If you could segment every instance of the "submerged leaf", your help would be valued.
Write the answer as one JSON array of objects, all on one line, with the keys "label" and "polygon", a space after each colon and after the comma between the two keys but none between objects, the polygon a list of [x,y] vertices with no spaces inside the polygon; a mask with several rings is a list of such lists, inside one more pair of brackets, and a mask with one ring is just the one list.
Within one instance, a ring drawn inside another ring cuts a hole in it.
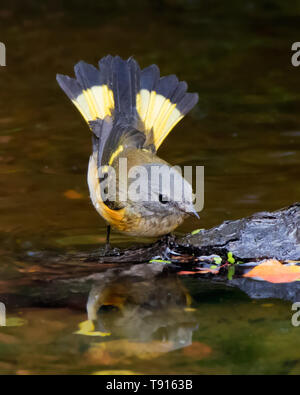
[{"label": "submerged leaf", "polygon": [[128,370],[104,370],[100,371],[97,371],[91,374],[94,375],[140,375],[140,373],[135,372]]},{"label": "submerged leaf", "polygon": [[181,271],[176,274],[181,275],[193,275],[199,272],[197,271]]},{"label": "submerged leaf", "polygon": [[3,135],[5,136],[0,136],[0,144],[4,144],[8,143],[12,140],[12,136],[11,136]]},{"label": "submerged leaf", "polygon": [[101,337],[110,336],[111,334],[107,332],[95,331],[95,327],[92,321],[91,320],[87,320],[85,321],[80,323],[79,326],[79,331],[74,332],[74,334],[77,334],[87,336],[99,336]]},{"label": "submerged leaf", "polygon": [[183,349],[183,354],[186,356],[198,359],[198,360],[202,359],[206,357],[212,353],[212,351],[211,347],[203,343],[196,341],[195,340],[192,344],[184,348]]},{"label": "submerged leaf", "polygon": [[74,190],[68,190],[64,192],[64,196],[69,199],[82,199],[83,197],[83,195]]},{"label": "submerged leaf", "polygon": [[216,274],[219,272],[219,269],[207,268],[199,268],[199,270],[191,271],[181,271],[176,274],[181,275],[192,275],[202,273],[200,274],[205,274],[209,273]]},{"label": "submerged leaf", "polygon": [[8,317],[6,321],[6,327],[17,327],[25,325],[27,322],[26,320],[18,317]]}]

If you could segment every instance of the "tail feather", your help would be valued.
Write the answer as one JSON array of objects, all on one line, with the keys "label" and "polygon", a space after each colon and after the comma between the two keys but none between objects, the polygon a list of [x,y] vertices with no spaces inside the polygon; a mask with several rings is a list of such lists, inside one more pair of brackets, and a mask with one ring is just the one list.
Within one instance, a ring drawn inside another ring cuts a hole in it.
[{"label": "tail feather", "polygon": [[137,104],[138,112],[142,122],[145,124],[146,119],[150,101],[152,91],[154,91],[159,78],[159,70],[156,65],[152,65],[142,70],[140,78],[140,89],[137,94],[137,100],[136,98]]},{"label": "tail feather", "polygon": [[98,118],[103,119],[107,116],[111,116],[111,108],[113,104],[109,103],[110,102],[106,103],[107,92],[104,92],[103,85],[100,85],[100,71],[95,67],[82,61],[80,61],[74,68],[76,78],[82,88],[82,91],[89,107],[92,118],[91,120],[95,120]]},{"label": "tail feather", "polygon": [[[117,56],[113,57],[109,55],[99,60],[99,69],[82,61],[74,67],[76,79],[61,75],[57,75],[58,83],[75,105],[88,123],[96,136],[102,140],[100,144],[103,149],[110,132],[119,135],[109,139],[115,146],[109,149],[117,149],[117,139],[128,132],[126,125],[139,130],[145,134],[145,146],[152,144],[157,150],[163,141],[176,124],[185,116],[198,101],[198,95],[194,93],[187,93],[187,85],[184,81],[179,82],[175,75],[160,77],[159,67],[152,65],[141,71],[136,61],[132,57],[126,61]],[[118,125],[122,124],[122,120],[126,121],[124,127],[117,130],[112,126],[103,128],[107,122],[111,125],[113,120]]]},{"label": "tail feather", "polygon": [[86,122],[89,122],[92,118],[91,112],[87,102],[82,92],[82,88],[77,80],[65,75],[57,74],[56,78],[58,83],[63,90],[77,108],[82,115]]},{"label": "tail feather", "polygon": [[137,92],[139,92],[140,88],[140,77],[141,71],[139,65],[132,57],[128,59],[128,66],[130,74],[131,90],[131,115],[136,118],[137,110],[137,101],[136,103],[137,96]]},{"label": "tail feather", "polygon": [[149,105],[145,122],[146,130],[151,130],[152,126],[155,133],[159,125],[161,119],[171,104],[170,97],[176,88],[178,81],[177,77],[174,75],[169,76],[160,78],[156,85],[151,93],[151,101]]},{"label": "tail feather", "polygon": [[138,109],[138,113],[144,125],[144,130],[147,137],[147,143],[154,144],[156,151],[163,141],[174,127],[194,106],[198,100],[198,94],[186,93],[187,87],[186,82],[179,82],[175,75],[159,78],[159,70],[156,65],[152,65],[142,71],[141,76],[141,83],[138,101],[139,105]]},{"label": "tail feather", "polygon": [[135,80],[133,80],[133,75],[135,79],[139,77],[137,68],[135,67],[135,63],[133,60],[123,61],[120,57],[116,56],[113,60],[112,65],[112,73],[113,77],[112,86],[115,104],[115,113],[120,115],[127,119],[131,123],[136,114],[132,113],[136,106],[136,90]]},{"label": "tail feather", "polygon": [[197,104],[198,100],[198,95],[193,93],[186,93],[181,99],[181,100],[177,102],[177,105],[176,105],[178,109],[183,116],[185,115]]},{"label": "tail feather", "polygon": [[113,56],[109,55],[107,55],[99,60],[98,65],[101,73],[101,85],[106,84],[107,84],[109,89],[112,89],[112,66]]},{"label": "tail feather", "polygon": [[188,87],[186,82],[184,81],[180,81],[177,86],[170,99],[171,102],[174,103],[178,103],[181,98],[183,97],[186,92]]},{"label": "tail feather", "polygon": [[[102,63],[103,72],[95,67],[84,62],[80,61],[74,68],[76,79],[71,78],[67,76],[58,74],[57,79],[58,83],[82,114],[87,123],[89,123],[98,119],[103,120],[106,116],[111,117],[114,109],[114,97],[111,88],[112,84],[109,78],[109,68],[106,64]],[[103,61],[107,59],[104,57]]]}]

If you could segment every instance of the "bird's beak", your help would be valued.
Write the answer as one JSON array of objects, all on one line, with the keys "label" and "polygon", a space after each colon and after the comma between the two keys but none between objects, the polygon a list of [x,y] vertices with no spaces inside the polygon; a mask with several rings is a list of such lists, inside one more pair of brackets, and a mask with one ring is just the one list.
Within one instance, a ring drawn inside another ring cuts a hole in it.
[{"label": "bird's beak", "polygon": [[198,219],[200,219],[200,217],[194,207],[193,205],[188,212],[187,210],[187,214],[192,215],[190,216],[194,216]]}]

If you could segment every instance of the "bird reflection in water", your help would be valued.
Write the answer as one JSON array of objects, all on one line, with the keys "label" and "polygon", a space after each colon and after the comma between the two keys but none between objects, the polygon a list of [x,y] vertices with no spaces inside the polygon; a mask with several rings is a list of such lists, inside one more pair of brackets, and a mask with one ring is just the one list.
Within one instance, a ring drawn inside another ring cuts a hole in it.
[{"label": "bird reflection in water", "polygon": [[[155,344],[156,351],[165,352],[185,347],[192,343],[192,335],[197,325],[191,305],[191,298],[187,290],[176,275],[164,272],[164,265],[158,264],[142,264],[123,269],[112,269],[98,275],[89,295],[87,306],[88,319],[94,329],[95,333],[100,333],[110,335],[109,339],[126,339],[132,342],[151,345],[152,351]],[[102,340],[107,341],[108,337]]]}]

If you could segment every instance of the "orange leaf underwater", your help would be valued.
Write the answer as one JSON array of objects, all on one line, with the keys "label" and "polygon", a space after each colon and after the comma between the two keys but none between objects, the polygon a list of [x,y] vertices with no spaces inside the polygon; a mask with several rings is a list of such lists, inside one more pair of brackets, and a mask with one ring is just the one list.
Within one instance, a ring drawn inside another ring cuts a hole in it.
[{"label": "orange leaf underwater", "polygon": [[83,195],[74,190],[68,190],[64,192],[64,196],[69,199],[82,199],[83,197]]},{"label": "orange leaf underwater", "polygon": [[212,351],[211,347],[203,343],[196,341],[195,340],[192,344],[184,348],[183,349],[183,354],[186,356],[195,358],[200,360],[208,356],[212,353]]},{"label": "orange leaf underwater", "polygon": [[205,274],[210,273],[214,274],[218,274],[219,270],[217,269],[203,268],[203,269],[192,271],[181,271],[176,274],[181,275],[193,275],[198,273]]},{"label": "orange leaf underwater", "polygon": [[277,260],[273,259],[270,259],[263,262],[251,270],[247,273],[243,275],[244,277],[257,278],[273,283],[285,283],[300,280],[300,266],[294,265],[289,265],[283,264]]}]

